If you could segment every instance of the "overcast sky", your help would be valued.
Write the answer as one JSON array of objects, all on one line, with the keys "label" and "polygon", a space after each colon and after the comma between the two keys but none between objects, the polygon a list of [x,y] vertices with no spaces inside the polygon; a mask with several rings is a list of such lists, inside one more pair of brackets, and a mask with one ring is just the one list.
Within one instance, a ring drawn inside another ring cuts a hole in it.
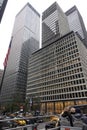
[{"label": "overcast sky", "polygon": [[[8,48],[12,32],[14,24],[15,17],[16,15],[27,2],[29,2],[40,14],[46,9],[53,3],[56,1],[54,0],[8,0],[8,2],[3,16],[0,26],[0,69],[1,69],[5,68],[3,66],[4,59],[6,55]],[[76,5],[79,11],[83,18],[86,28],[87,28],[87,4],[86,0],[56,0],[57,2],[64,12],[71,8],[72,6]]]}]

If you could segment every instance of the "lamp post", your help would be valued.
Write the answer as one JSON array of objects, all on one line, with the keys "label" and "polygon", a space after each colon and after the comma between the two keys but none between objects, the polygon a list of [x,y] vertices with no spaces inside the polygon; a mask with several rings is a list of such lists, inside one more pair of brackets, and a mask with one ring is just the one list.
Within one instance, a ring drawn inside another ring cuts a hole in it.
[{"label": "lamp post", "polygon": [[32,99],[31,97],[29,102],[30,106],[30,110],[31,112],[32,105],[33,101],[32,103]]}]

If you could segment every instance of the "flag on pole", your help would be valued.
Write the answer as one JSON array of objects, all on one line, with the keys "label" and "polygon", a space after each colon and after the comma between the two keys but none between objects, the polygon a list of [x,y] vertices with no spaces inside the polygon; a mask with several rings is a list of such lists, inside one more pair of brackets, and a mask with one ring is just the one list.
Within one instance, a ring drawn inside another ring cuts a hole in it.
[{"label": "flag on pole", "polygon": [[3,64],[5,68],[7,65],[7,63],[10,51],[11,48],[12,38],[11,39],[8,49],[5,59]]}]

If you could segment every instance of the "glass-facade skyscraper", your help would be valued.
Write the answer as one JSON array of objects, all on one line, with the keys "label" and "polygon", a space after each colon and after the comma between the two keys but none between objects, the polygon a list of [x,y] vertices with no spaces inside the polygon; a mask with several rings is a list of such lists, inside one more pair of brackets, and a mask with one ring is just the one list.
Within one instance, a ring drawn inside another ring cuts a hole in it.
[{"label": "glass-facade skyscraper", "polygon": [[74,6],[71,8],[65,13],[67,17],[69,25],[71,32],[73,29],[73,31],[78,33],[82,40],[85,46],[87,47],[87,35],[85,25],[83,21],[82,17],[76,6]]},{"label": "glass-facade skyscraper", "polygon": [[8,1],[9,0],[0,0],[0,22],[1,22],[5,8]]},{"label": "glass-facade skyscraper", "polygon": [[27,3],[16,16],[13,30],[12,35],[12,42],[10,52],[8,59],[6,70],[3,82],[1,93],[1,102],[3,103],[10,102],[14,100],[14,98],[19,98],[21,103],[22,102],[25,100],[26,84],[27,80],[27,70],[28,58],[31,54],[33,52],[39,49],[40,30],[40,16],[38,12],[28,3]]},{"label": "glass-facade skyscraper", "polygon": [[64,14],[62,10],[56,2],[53,3],[53,4],[42,13],[42,47],[46,46],[46,44],[47,46],[49,42],[48,42],[51,37],[51,39],[56,36],[58,37],[61,37],[62,36],[68,32],[69,32],[69,26],[67,22],[67,18],[65,14]]}]

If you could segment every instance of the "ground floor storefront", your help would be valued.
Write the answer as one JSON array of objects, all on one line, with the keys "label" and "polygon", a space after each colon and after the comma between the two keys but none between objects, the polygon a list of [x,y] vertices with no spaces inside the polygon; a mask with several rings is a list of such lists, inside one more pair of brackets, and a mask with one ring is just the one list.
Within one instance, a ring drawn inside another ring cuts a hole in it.
[{"label": "ground floor storefront", "polygon": [[[81,107],[84,113],[85,112],[86,114],[87,110],[87,100],[73,100],[71,101],[61,101],[49,102],[45,102],[41,104],[41,112],[44,113],[50,114],[54,113],[58,113],[58,114],[62,112],[65,107],[70,106],[78,105],[79,106],[83,106]],[[86,108],[85,106],[86,104]]]}]

